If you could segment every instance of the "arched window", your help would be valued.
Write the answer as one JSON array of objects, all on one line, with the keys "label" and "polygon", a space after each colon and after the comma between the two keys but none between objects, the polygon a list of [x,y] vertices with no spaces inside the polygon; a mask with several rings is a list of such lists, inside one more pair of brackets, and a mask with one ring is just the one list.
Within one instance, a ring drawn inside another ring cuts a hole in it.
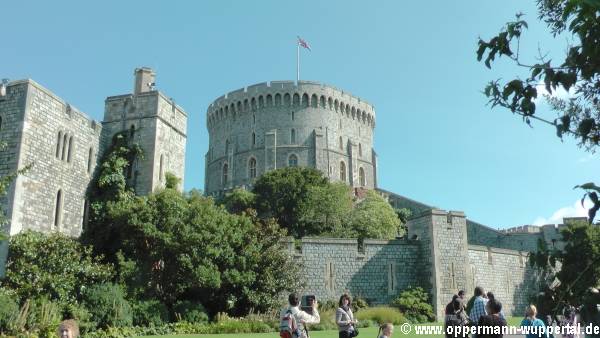
[{"label": "arched window", "polygon": [[225,186],[228,182],[228,165],[229,164],[225,163],[222,168],[222,185]]},{"label": "arched window", "polygon": [[253,147],[256,145],[256,135],[253,131],[251,139],[252,148]]},{"label": "arched window", "polygon": [[0,132],[2,129],[2,118],[0,115]]},{"label": "arched window", "polygon": [[58,134],[57,142],[56,147],[56,152],[55,156],[56,158],[60,158],[61,151],[62,139],[62,131],[59,131]]},{"label": "arched window", "polygon": [[295,144],[296,142],[296,133],[295,129],[291,129],[290,138],[290,142],[291,144]]},{"label": "arched window", "polygon": [[74,137],[70,136],[68,141],[67,158],[67,162],[70,163],[71,161],[71,157],[73,146],[73,138]]},{"label": "arched window", "polygon": [[366,182],[364,169],[361,166],[359,169],[359,183],[361,187],[362,187],[366,186]]},{"label": "arched window", "polygon": [[54,217],[54,225],[57,229],[61,224],[62,222],[62,209],[63,201],[62,190],[58,190],[56,197],[56,201]]},{"label": "arched window", "polygon": [[61,160],[65,160],[67,147],[68,147],[68,136],[66,133],[63,135],[63,139],[61,153]]},{"label": "arched window", "polygon": [[309,97],[305,92],[302,97],[302,106],[304,107],[308,107],[309,105]]},{"label": "arched window", "polygon": [[280,106],[281,104],[281,94],[277,93],[275,96],[275,106]]},{"label": "arched window", "polygon": [[342,136],[339,136],[338,145],[340,150],[343,150],[343,143]]},{"label": "arched window", "polygon": [[289,93],[286,93],[284,96],[284,104],[287,108],[288,107],[291,105],[291,97]]},{"label": "arched window", "polygon": [[344,182],[346,182],[346,166],[344,162],[345,161],[341,161],[340,163],[340,167],[339,171],[340,175],[340,180]]},{"label": "arched window", "polygon": [[288,159],[288,165],[291,167],[296,167],[298,164],[298,158],[295,154],[291,154]]},{"label": "arched window", "polygon": [[251,157],[248,163],[248,172],[249,178],[255,178],[256,176],[256,159]]},{"label": "arched window", "polygon": [[295,106],[299,106],[300,104],[300,98],[299,94],[295,93],[293,96],[293,105]]},{"label": "arched window", "polygon": [[256,123],[256,119],[255,114],[252,115],[253,121],[252,119],[253,122],[251,123],[255,124]]},{"label": "arched window", "polygon": [[226,140],[225,145],[225,155],[227,156],[229,152],[229,140]]},{"label": "arched window", "polygon": [[295,113],[293,110],[291,113],[291,119],[294,120],[295,118]]},{"label": "arched window", "polygon": [[162,182],[163,180],[164,160],[164,156],[162,153],[160,157],[159,170],[159,181]]},{"label": "arched window", "polygon": [[130,128],[129,136],[130,140],[133,140],[135,135],[135,125],[132,124]]},{"label": "arched window", "polygon": [[92,170],[93,158],[93,147],[90,147],[88,153],[87,171],[88,174],[90,174]]},{"label": "arched window", "polygon": [[359,143],[358,148],[358,152],[360,157],[362,157],[362,147],[361,143]]}]

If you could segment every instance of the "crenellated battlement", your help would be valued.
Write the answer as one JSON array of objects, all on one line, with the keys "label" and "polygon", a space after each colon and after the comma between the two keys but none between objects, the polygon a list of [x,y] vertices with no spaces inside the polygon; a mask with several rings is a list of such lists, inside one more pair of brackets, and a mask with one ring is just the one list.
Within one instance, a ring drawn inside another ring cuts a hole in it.
[{"label": "crenellated battlement", "polygon": [[366,101],[349,93],[332,86],[312,81],[301,81],[297,84],[293,81],[270,81],[256,84],[238,89],[221,96],[211,103],[207,110],[207,123],[208,127],[222,120],[232,118],[239,114],[277,107],[291,107],[318,108],[335,112],[374,128],[375,122],[375,108]]}]

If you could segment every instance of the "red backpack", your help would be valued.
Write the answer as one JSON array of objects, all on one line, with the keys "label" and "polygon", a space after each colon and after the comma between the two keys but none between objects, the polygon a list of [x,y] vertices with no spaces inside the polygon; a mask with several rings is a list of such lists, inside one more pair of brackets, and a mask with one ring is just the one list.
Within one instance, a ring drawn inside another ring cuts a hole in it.
[{"label": "red backpack", "polygon": [[297,338],[299,332],[295,317],[289,308],[281,318],[280,327],[280,338]]}]

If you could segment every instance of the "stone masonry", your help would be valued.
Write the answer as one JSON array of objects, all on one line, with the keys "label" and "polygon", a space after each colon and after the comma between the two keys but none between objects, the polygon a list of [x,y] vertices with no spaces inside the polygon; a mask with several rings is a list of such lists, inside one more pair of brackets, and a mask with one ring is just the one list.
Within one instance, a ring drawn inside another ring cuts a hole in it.
[{"label": "stone masonry", "polygon": [[[342,181],[354,188],[376,189],[395,208],[409,208],[413,216],[407,225],[409,233],[403,238],[387,241],[366,239],[361,245],[354,239],[304,238],[298,248],[290,238],[285,249],[302,268],[306,286],[301,292],[315,294],[320,300],[337,299],[345,291],[377,304],[387,304],[408,287],[421,286],[430,293],[436,316],[441,316],[445,305],[458,290],[463,289],[469,294],[477,284],[494,292],[503,303],[506,314],[521,314],[532,293],[536,292],[536,275],[527,263],[529,253],[536,250],[539,242],[561,249],[559,225],[517,227],[501,231],[470,220],[460,211],[446,211],[379,188],[377,180],[377,156],[373,148],[375,111],[372,105],[337,88],[313,82],[272,81],[242,88],[216,99],[207,109],[209,148],[205,155],[205,191],[207,195],[219,196],[234,188],[251,188],[254,180],[267,171],[288,166],[304,166],[319,169],[332,181]],[[11,235],[27,229],[49,232],[58,231],[77,237],[85,227],[88,205],[86,194],[99,161],[115,134],[124,132],[143,148],[145,157],[136,160],[126,174],[137,194],[145,195],[165,185],[165,173],[170,172],[184,180],[187,113],[171,99],[155,89],[155,73],[147,67],[135,70],[134,93],[106,97],[103,122],[97,122],[31,79],[0,84],[0,141],[7,144],[0,152],[0,175],[5,175],[32,164],[32,168],[9,185],[8,194],[0,198],[0,206],[9,219],[7,230]],[[8,248],[6,242],[0,244],[0,262],[5,261]],[[5,265],[0,264],[0,276]]]},{"label": "stone masonry", "polygon": [[[47,232],[58,231],[73,236],[79,236],[86,222],[89,209],[86,194],[98,163],[116,133],[126,131],[140,145],[145,155],[143,160],[136,160],[132,169],[128,171],[128,178],[138,194],[146,194],[164,185],[165,172],[171,172],[183,180],[184,170],[187,118],[185,111],[163,94],[153,89],[154,73],[148,67],[135,70],[135,93],[107,98],[103,122],[97,122],[33,80],[22,80],[10,82],[5,85],[0,96],[0,140],[8,145],[0,151],[0,175],[5,175],[27,166],[32,166],[25,174],[21,175],[9,186],[8,194],[0,199],[0,206],[7,216],[9,222],[5,228],[10,235],[29,229]],[[0,246],[0,262],[5,262],[7,250],[6,242]],[[0,264],[0,275],[3,274],[4,264]]]}]

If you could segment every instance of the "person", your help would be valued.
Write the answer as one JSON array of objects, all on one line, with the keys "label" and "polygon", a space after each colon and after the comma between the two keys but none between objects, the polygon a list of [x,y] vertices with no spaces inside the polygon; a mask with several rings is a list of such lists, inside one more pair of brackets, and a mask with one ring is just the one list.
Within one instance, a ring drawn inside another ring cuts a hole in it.
[{"label": "person", "polygon": [[[591,324],[593,327],[600,326],[600,310],[599,306],[600,300],[600,293],[598,289],[591,287],[587,290],[580,313],[581,322],[582,326],[587,326]],[[596,338],[600,337],[600,334],[594,334],[594,332],[587,333],[586,331],[585,338]]]},{"label": "person", "polygon": [[351,299],[349,295],[345,293],[340,297],[339,302],[339,307],[336,311],[336,323],[338,326],[339,338],[351,338],[356,336],[356,331],[355,326],[357,322],[354,317],[351,307]]},{"label": "person", "polygon": [[[566,303],[563,309],[563,320],[561,323],[561,327],[576,327],[578,322],[577,319],[577,313],[576,308],[568,303]],[[574,332],[567,332],[562,335],[565,338],[575,338],[580,336]]]},{"label": "person", "polygon": [[298,333],[292,338],[309,338],[308,331],[306,327],[307,324],[316,324],[320,322],[320,316],[318,310],[318,303],[315,299],[312,305],[313,309],[313,313],[311,314],[308,313],[299,309],[299,299],[296,293],[291,293],[288,298],[289,306],[283,309],[280,314],[282,321],[289,312],[295,319],[297,325]]},{"label": "person", "polygon": [[465,308],[466,300],[466,294],[464,290],[459,290],[458,295],[460,299],[461,303],[463,307],[464,308]]},{"label": "person", "polygon": [[392,323],[383,323],[379,328],[379,338],[391,338],[393,331],[394,326],[393,325]]},{"label": "person", "polygon": [[453,294],[452,300],[446,305],[445,310],[445,315],[450,315],[454,313],[454,309],[453,304],[455,300],[459,299],[459,296],[455,294],[454,296]]},{"label": "person", "polygon": [[[502,304],[498,300],[494,299],[488,301],[488,308],[491,312],[489,314],[483,315],[479,318],[478,323],[478,329],[483,330],[477,334],[477,338],[503,338],[503,332],[502,334],[503,327],[507,326],[506,320],[500,317],[500,313],[502,309]],[[489,331],[484,331],[487,329]]]},{"label": "person", "polygon": [[71,319],[67,320],[65,320],[60,323],[57,332],[59,338],[78,338],[79,336],[79,329],[78,325],[75,320]]},{"label": "person", "polygon": [[531,327],[530,332],[526,334],[526,338],[548,338],[548,332],[546,331],[546,327],[544,323],[541,319],[536,318],[537,312],[537,308],[533,305],[529,305],[526,309],[525,313],[525,317],[521,323],[521,327]]},{"label": "person", "polygon": [[[470,320],[465,311],[463,304],[460,299],[457,294],[451,303],[452,309],[450,314],[447,313],[445,319],[445,330],[447,338],[464,338],[468,336],[466,329],[466,327],[470,325]],[[449,332],[448,327],[452,327],[451,333]]]},{"label": "person", "polygon": [[[484,298],[485,293],[482,287],[479,286],[474,289],[474,295],[475,299],[474,299],[472,308],[469,315],[471,321],[474,325],[478,325],[479,320],[482,316],[486,315],[486,305],[488,300]],[[474,338],[478,335],[473,334],[473,338]]]},{"label": "person", "polygon": [[[491,292],[487,292],[487,298],[489,303],[489,300],[493,300],[495,299],[495,295]],[[502,310],[499,315],[500,315],[500,317],[506,320],[506,316],[505,318],[504,314]]]}]

